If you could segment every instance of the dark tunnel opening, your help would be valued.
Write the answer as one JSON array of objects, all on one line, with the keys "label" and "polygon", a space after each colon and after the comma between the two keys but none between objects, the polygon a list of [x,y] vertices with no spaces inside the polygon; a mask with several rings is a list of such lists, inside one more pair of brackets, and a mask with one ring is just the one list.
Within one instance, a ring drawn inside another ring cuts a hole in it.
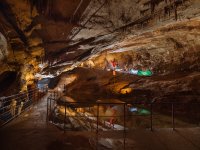
[{"label": "dark tunnel opening", "polygon": [[0,75],[0,91],[2,92],[6,90],[16,81],[17,77],[17,72],[13,71],[7,71],[3,73]]}]

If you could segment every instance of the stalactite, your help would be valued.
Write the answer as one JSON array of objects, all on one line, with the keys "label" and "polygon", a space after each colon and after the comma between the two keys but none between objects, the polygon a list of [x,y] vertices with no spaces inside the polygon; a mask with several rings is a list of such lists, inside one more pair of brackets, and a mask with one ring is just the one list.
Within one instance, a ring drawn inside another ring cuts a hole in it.
[{"label": "stalactite", "polygon": [[155,9],[155,6],[159,4],[159,3],[163,1],[164,0],[152,0],[150,1],[151,7],[151,13],[153,13]]},{"label": "stalactite", "polygon": [[179,19],[178,18],[178,14],[177,12],[178,6],[183,4],[184,2],[184,0],[152,0],[150,1],[151,7],[151,13],[153,13],[157,4],[158,6],[160,2],[164,1],[166,4],[166,6],[164,8],[164,15],[167,15],[167,13],[170,17],[171,13],[171,10],[175,11],[174,12],[175,20]]},{"label": "stalactite", "polygon": [[179,19],[178,18],[177,11],[177,7],[175,3],[174,8],[175,20]]}]

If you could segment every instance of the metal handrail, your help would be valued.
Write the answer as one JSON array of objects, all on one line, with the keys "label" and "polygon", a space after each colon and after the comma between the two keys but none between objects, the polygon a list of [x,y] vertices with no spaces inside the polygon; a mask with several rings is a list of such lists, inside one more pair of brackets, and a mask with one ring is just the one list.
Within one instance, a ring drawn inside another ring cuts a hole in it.
[{"label": "metal handrail", "polygon": [[[86,102],[81,101],[69,102],[65,101],[61,101],[61,103],[72,104],[95,104],[110,105],[108,104],[113,105],[117,105],[128,104],[126,105],[131,104],[135,105],[144,104],[150,104],[148,105],[153,104],[188,104],[188,103],[182,102],[120,102],[122,103],[118,102],[114,103],[116,102],[103,102],[99,101],[95,102],[88,102],[84,101]],[[55,101],[59,100],[52,97],[47,97],[50,99],[54,101]],[[200,104],[200,102],[192,102],[190,103],[189,104]]]},{"label": "metal handrail", "polygon": [[[95,108],[96,113],[92,113],[90,117],[92,117],[87,119],[95,118],[97,119],[93,120],[84,120],[90,122],[91,132],[95,129],[96,133],[96,147],[98,150],[99,138],[99,125],[100,125],[104,128],[102,120],[99,118],[103,117],[106,118],[113,117],[117,118],[119,117],[123,118],[123,144],[124,150],[126,149],[126,141],[127,127],[126,122],[128,117],[140,116],[149,118],[149,127],[150,131],[153,131],[155,127],[154,126],[154,119],[153,117],[158,115],[155,108],[152,106],[161,105],[168,105],[172,107],[170,107],[166,108],[170,110],[171,116],[171,125],[169,124],[174,132],[176,123],[175,118],[178,116],[175,116],[175,106],[184,104],[188,104],[188,103],[182,102],[155,102],[157,101],[151,102],[126,102],[118,103],[120,102],[115,103],[111,102],[99,102],[101,101],[93,102],[79,102],[77,101],[75,102],[59,101],[59,97],[56,97],[55,94],[50,97],[47,98],[47,123],[49,122],[55,125],[58,125],[54,121],[55,118],[50,118],[52,114],[54,115],[55,106],[61,104],[64,108],[64,112],[62,112],[62,117],[64,114],[64,118],[59,118],[59,123],[61,120],[62,126],[58,126],[65,132],[66,132],[66,121],[67,117],[69,118],[73,118],[77,120],[79,118],[87,118],[87,116],[85,116],[81,113],[80,112],[76,112],[75,116],[70,114],[66,113],[66,108],[69,107],[77,108],[80,107],[89,107],[97,106],[96,110]],[[100,106],[104,106],[106,105],[118,105],[123,106],[123,111],[124,111],[122,115],[112,115],[107,116],[99,114],[99,108]],[[148,106],[147,108],[150,112],[150,114],[145,115],[131,114],[127,114],[127,109],[130,104],[133,106],[135,105],[144,106]],[[200,102],[191,102],[189,104],[200,105]],[[94,121],[95,122],[97,123],[95,125]],[[104,124],[105,126],[105,122],[104,120]]]},{"label": "metal handrail", "polygon": [[[23,98],[23,99],[19,99],[19,97],[15,98],[15,100],[18,100],[17,102],[19,103],[25,100],[30,98],[28,98],[34,96],[34,93],[37,90],[31,91],[28,95],[26,95],[26,97]],[[3,110],[7,108],[10,108],[11,103],[7,105],[6,106],[0,107],[0,110]],[[12,101],[13,99],[10,100],[10,101],[4,101],[2,102],[3,105],[8,102]],[[16,105],[16,106],[18,106]],[[18,99],[19,99],[19,100]],[[1,114],[0,115],[1,115]]]},{"label": "metal handrail", "polygon": [[[26,94],[30,94],[30,92],[33,92],[38,90],[38,88],[34,88],[36,89],[32,89],[22,93],[12,95],[5,97],[0,97],[0,100],[4,101],[2,102],[7,102],[12,101],[12,99],[5,101],[5,99],[7,99],[15,97],[20,98],[21,97],[26,96]],[[17,96],[18,96],[19,97],[17,97]]]},{"label": "metal handrail", "polygon": [[[8,120],[3,123],[0,127],[3,127],[4,126],[14,119],[18,116],[19,116],[19,115],[16,115],[10,118],[8,118]],[[24,110],[21,111],[20,116],[22,114],[23,113],[31,107],[31,105],[27,106]],[[29,100],[27,103],[30,102]]]},{"label": "metal handrail", "polygon": [[[157,116],[158,114],[153,113],[153,106],[156,105],[168,104],[171,108],[172,126],[173,131],[175,128],[175,116],[174,105],[179,104],[186,104],[188,103],[180,102],[162,102],[156,103],[148,102],[144,103],[140,102],[132,102],[126,103],[128,102],[119,103],[107,102],[109,103],[101,102],[70,102],[62,101],[61,105],[65,107],[66,110],[66,107],[72,107],[76,108],[76,106],[75,104],[80,104],[77,108],[82,107],[86,105],[89,107],[92,107],[94,105],[100,107],[98,106],[107,105],[120,105],[126,107],[131,104],[132,105],[138,105],[145,104],[147,106],[151,106],[149,107],[150,113],[151,114],[146,115],[142,115],[136,114],[126,115],[126,117],[141,116],[150,116],[151,125],[150,126],[151,130],[153,130],[153,116]],[[57,99],[53,97],[48,97],[47,102],[47,119],[49,114],[49,113],[51,110],[51,101],[58,102],[58,99]],[[122,115],[115,115],[109,116],[97,115],[98,114],[90,116],[91,117],[105,117],[103,118],[110,117],[125,117]],[[66,115],[65,113],[65,117],[75,117],[77,118],[82,116]],[[200,105],[200,102],[193,102],[189,104],[196,104]],[[50,105],[50,109],[49,107]],[[155,113],[155,110],[154,111]]]},{"label": "metal handrail", "polygon": [[[23,93],[13,95],[5,97],[3,97],[3,101],[1,96],[1,104],[3,104],[3,107],[0,107],[0,118],[3,122],[4,121],[0,126],[1,127],[5,125],[15,118],[17,117],[30,108],[32,105],[33,104],[38,101],[38,99],[42,98],[45,95],[42,95],[48,90],[44,88],[42,91],[43,94],[42,94],[39,92],[40,90],[39,88],[35,88]],[[12,101],[14,98],[17,102],[14,108],[15,109],[11,108],[11,102],[9,101]],[[14,115],[13,116],[12,111],[14,111]],[[22,106],[21,103],[21,102],[24,102]],[[11,97],[13,99],[10,99]],[[9,100],[5,100],[8,99],[9,99]],[[21,111],[20,109],[21,106]]]},{"label": "metal handrail", "polygon": [[9,98],[14,96],[18,96],[19,95],[28,93],[29,91],[33,91],[38,89],[39,88],[35,88],[30,90],[29,90],[25,92],[20,93],[11,95],[6,97],[0,97],[1,98]]},{"label": "metal handrail", "polygon": [[[19,96],[15,98],[15,97],[11,99],[5,101],[5,98],[2,102],[2,103],[6,103],[12,101],[13,99],[17,100],[21,98],[23,98],[23,100],[26,99],[27,95],[22,95],[20,96]],[[36,91],[38,90],[34,90],[33,92],[33,90],[27,93],[28,94],[30,95],[28,96],[32,96],[29,94],[32,94]],[[24,96],[25,96],[26,96],[25,98]],[[10,96],[9,98],[11,98]],[[19,102],[20,102],[20,101],[19,100]],[[1,108],[1,107],[0,106],[0,108]]]}]

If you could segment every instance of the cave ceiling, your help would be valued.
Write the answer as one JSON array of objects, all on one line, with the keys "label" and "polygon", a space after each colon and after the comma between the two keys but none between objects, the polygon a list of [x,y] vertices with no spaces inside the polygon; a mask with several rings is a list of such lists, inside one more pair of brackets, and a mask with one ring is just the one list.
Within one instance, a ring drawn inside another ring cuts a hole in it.
[{"label": "cave ceiling", "polygon": [[[120,52],[122,48],[124,51],[141,50],[146,51],[154,49],[159,49],[158,53],[165,51],[166,43],[170,41],[172,47],[176,46],[185,45],[173,39],[174,35],[166,32],[168,32],[168,28],[173,28],[174,32],[179,25],[188,30],[197,29],[196,26],[199,26],[199,16],[200,12],[199,7],[200,5],[198,0],[191,1],[189,0],[0,0],[0,31],[8,41],[10,49],[15,56],[10,57],[18,62],[34,57],[38,62],[37,63],[42,66],[39,73],[46,74],[65,71],[79,65],[89,59],[98,58],[100,54],[106,52],[112,53]],[[198,34],[193,30],[188,38],[189,41],[193,40]],[[159,37],[165,42],[160,43]],[[180,20],[184,20],[184,23],[179,23]],[[22,57],[23,54],[23,59],[17,57]],[[14,63],[11,60],[10,64]],[[179,31],[177,34],[181,34]]]}]

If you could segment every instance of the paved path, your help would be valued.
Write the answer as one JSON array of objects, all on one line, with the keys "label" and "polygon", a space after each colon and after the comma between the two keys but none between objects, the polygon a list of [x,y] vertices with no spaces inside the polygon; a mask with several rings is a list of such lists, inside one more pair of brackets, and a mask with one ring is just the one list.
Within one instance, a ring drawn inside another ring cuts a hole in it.
[{"label": "paved path", "polygon": [[[46,95],[39,103],[35,105],[28,111],[4,127],[0,129],[0,149],[3,150],[66,150],[87,150],[94,149],[95,141],[95,133],[88,132],[68,131],[64,134],[64,133],[54,126],[46,123]],[[170,129],[165,129],[157,130],[152,132],[148,130],[136,130],[127,132],[126,149],[135,150],[200,150],[200,128],[190,128],[186,129],[177,129],[175,132]],[[123,149],[123,132],[120,131],[116,132],[110,131],[105,132],[100,132],[99,139],[100,143],[104,143],[108,147],[112,143],[116,149]],[[98,149],[105,149],[107,148],[100,146],[102,147]]]},{"label": "paved path", "polygon": [[[46,123],[46,118],[47,100],[47,96],[46,96],[36,104],[30,108],[31,109],[24,113],[22,115],[11,122],[2,128],[0,130],[0,150],[55,150],[60,150],[67,149],[72,150],[77,148],[79,149],[88,150],[91,148],[87,148],[89,144],[88,137],[83,135],[85,134],[84,133],[76,134],[78,133],[71,132],[65,133],[54,126]],[[83,144],[77,145],[77,141],[83,141]]]}]

